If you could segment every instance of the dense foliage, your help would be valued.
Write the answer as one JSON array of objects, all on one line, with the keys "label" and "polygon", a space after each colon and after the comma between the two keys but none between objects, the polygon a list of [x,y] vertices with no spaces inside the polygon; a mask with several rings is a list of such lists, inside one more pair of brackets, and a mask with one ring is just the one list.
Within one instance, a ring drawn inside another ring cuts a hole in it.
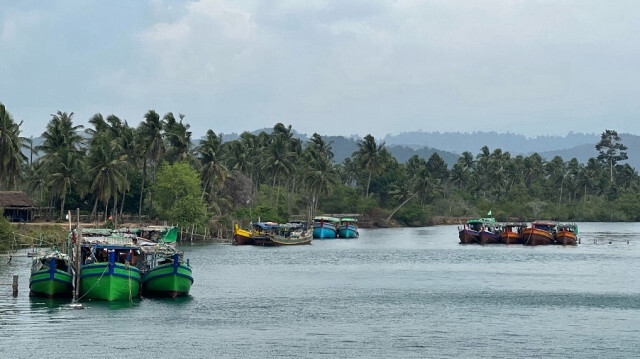
[{"label": "dense foliage", "polygon": [[242,133],[237,140],[226,142],[211,129],[201,140],[194,140],[183,115],[166,114],[162,117],[152,109],[145,114],[142,122],[135,128],[112,114],[105,118],[98,113],[88,120],[92,128],[74,125],[73,113],[59,112],[53,115],[42,135],[44,142],[36,148],[20,137],[20,124],[14,122],[4,106],[0,106],[0,189],[23,190],[48,211],[45,216],[50,220],[61,220],[67,210],[78,208],[94,220],[111,218],[116,224],[124,220],[158,219],[186,226],[226,227],[232,220],[284,220],[295,215],[305,219],[320,213],[360,214],[372,224],[426,225],[436,217],[473,217],[483,215],[490,210],[499,219],[530,219],[540,218],[587,221],[640,221],[640,179],[634,168],[618,163],[628,156],[615,131],[606,130],[597,148],[601,155],[585,163],[556,157],[548,161],[536,153],[528,156],[514,156],[497,148],[482,147],[476,155],[465,151],[450,169],[436,152],[428,158],[414,156],[404,163],[398,162],[381,142],[368,134],[359,142],[357,151],[340,163],[333,161],[332,143],[316,132],[306,143],[293,137],[292,127],[277,123],[270,133]]}]

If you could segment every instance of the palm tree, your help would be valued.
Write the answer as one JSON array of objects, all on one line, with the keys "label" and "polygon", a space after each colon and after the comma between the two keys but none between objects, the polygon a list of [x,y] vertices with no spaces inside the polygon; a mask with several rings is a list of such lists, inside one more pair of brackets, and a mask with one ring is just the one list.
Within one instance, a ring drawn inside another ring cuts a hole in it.
[{"label": "palm tree", "polygon": [[217,135],[213,130],[208,130],[205,138],[196,149],[196,153],[201,165],[201,175],[203,186],[202,199],[207,192],[210,196],[209,201],[212,205],[214,202],[213,193],[216,185],[222,186],[227,176],[227,169],[224,163],[224,157],[222,139],[222,135]]},{"label": "palm tree", "polygon": [[51,189],[51,194],[57,197],[61,201],[60,210],[60,217],[64,216],[64,205],[68,191],[74,186],[82,185],[80,174],[84,173],[83,169],[84,165],[83,158],[84,151],[80,148],[83,140],[79,132],[84,127],[81,125],[73,125],[73,113],[69,113],[58,111],[52,118],[48,124],[45,131],[42,135],[44,139],[43,144],[35,149],[41,151],[45,154],[38,160],[44,164],[44,168],[49,178],[48,184]]},{"label": "palm tree", "polygon": [[194,163],[194,159],[192,153],[192,145],[191,138],[192,132],[188,131],[191,125],[187,124],[183,124],[184,114],[179,115],[180,120],[177,122],[172,112],[168,112],[163,118],[164,138],[165,136],[167,146],[165,157],[172,164],[178,162],[187,162]]},{"label": "palm tree", "polygon": [[327,148],[329,152],[331,147],[322,146],[318,147],[314,146],[308,146],[304,155],[306,163],[303,174],[303,184],[310,190],[312,214],[318,209],[320,195],[329,195],[334,187],[338,182],[338,174],[336,169],[332,164],[327,155]]},{"label": "palm tree", "polygon": [[102,200],[105,205],[105,220],[107,219],[108,207],[110,199],[113,198],[114,202],[114,220],[117,224],[117,213],[115,213],[119,193],[126,191],[130,186],[123,172],[126,165],[126,155],[118,153],[114,148],[114,141],[109,141],[106,135],[102,142],[96,142],[90,149],[90,167],[88,172],[92,179],[90,190],[94,192],[96,195],[92,216],[95,215],[98,199]]},{"label": "palm tree", "polygon": [[15,190],[17,189],[18,179],[22,174],[22,165],[27,162],[27,158],[21,151],[25,146],[23,140],[20,136],[20,128],[22,121],[18,124],[14,122],[13,118],[2,103],[0,103],[0,188],[7,187],[11,187]]},{"label": "palm tree", "polygon": [[365,136],[363,140],[358,142],[358,149],[352,156],[359,164],[361,168],[368,171],[368,179],[365,194],[365,199],[369,194],[369,190],[372,176],[380,170],[380,165],[382,153],[385,148],[383,143],[377,145],[375,139],[371,134]]},{"label": "palm tree", "polygon": [[[150,110],[144,115],[145,121],[141,123],[138,130],[139,138],[139,142],[144,154],[143,175],[143,179],[140,197],[139,210],[139,218],[141,215],[143,198],[146,175],[146,160],[148,159],[152,166],[152,178],[154,183],[158,163],[165,150],[165,146],[163,136],[163,129],[160,117],[154,110]],[[149,195],[149,208],[152,208],[152,194],[150,190]]]}]

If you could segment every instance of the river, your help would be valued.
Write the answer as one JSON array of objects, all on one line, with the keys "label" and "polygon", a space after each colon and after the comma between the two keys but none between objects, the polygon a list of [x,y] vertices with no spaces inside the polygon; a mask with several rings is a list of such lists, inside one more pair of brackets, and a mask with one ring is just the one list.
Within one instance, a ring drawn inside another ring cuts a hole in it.
[{"label": "river", "polygon": [[[64,301],[28,298],[29,258],[15,256],[9,265],[4,258],[0,264],[0,358],[429,358],[640,358],[640,280],[637,273],[640,256],[640,223],[579,223],[581,244],[575,247],[548,246],[458,245],[456,226],[363,230],[357,240],[314,240],[311,246],[272,247],[235,246],[209,243],[185,244],[181,246],[194,269],[195,282],[189,297],[176,299],[140,299],[130,303],[83,302],[83,309],[75,309]],[[19,297],[11,296],[11,274],[19,274]]]}]

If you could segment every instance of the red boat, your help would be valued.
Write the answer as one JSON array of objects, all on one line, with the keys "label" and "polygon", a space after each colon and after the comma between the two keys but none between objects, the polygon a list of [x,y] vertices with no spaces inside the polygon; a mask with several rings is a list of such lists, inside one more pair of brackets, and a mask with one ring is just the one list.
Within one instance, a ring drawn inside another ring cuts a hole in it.
[{"label": "red boat", "polygon": [[459,233],[459,239],[461,244],[467,244],[480,243],[480,232],[486,225],[491,224],[495,224],[495,218],[479,218],[477,219],[472,219],[468,220],[466,224],[462,228],[458,227]]},{"label": "red boat", "polygon": [[489,226],[484,226],[480,231],[480,243],[483,244],[495,244],[499,243],[500,237],[500,233],[497,227]]},{"label": "red boat", "polygon": [[555,236],[556,243],[562,245],[577,245],[577,235],[578,229],[576,224],[570,223],[562,223],[557,225],[557,232]]},{"label": "red boat", "polygon": [[533,221],[530,226],[522,230],[523,245],[548,245],[554,243],[557,224],[557,222],[553,221]]}]

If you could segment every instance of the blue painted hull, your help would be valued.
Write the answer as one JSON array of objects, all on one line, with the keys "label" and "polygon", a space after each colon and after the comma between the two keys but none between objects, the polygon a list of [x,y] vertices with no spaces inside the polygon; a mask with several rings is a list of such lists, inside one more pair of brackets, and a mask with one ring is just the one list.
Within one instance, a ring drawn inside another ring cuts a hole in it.
[{"label": "blue painted hull", "polygon": [[341,238],[357,238],[359,235],[357,227],[353,225],[342,225],[338,227],[338,237]]},{"label": "blue painted hull", "polygon": [[314,224],[313,233],[313,238],[316,239],[335,239],[337,236],[337,232],[335,226],[325,223],[321,226],[320,224]]}]

